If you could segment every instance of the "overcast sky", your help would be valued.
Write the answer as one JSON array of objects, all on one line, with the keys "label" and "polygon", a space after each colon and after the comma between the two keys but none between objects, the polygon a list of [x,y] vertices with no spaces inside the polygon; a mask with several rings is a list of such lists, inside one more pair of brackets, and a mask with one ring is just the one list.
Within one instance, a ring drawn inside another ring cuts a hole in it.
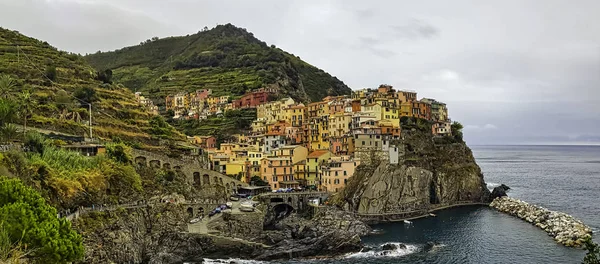
[{"label": "overcast sky", "polygon": [[600,144],[600,6],[600,0],[558,1],[554,0],[456,1],[373,1],[327,0],[270,1],[114,0],[0,0],[0,25],[48,42],[60,49],[81,53],[112,50],[136,44],[154,36],[162,37],[195,33],[203,28],[228,23],[245,28],[260,39],[299,56],[304,60],[338,77],[353,89],[376,86],[386,83],[400,89],[416,90],[419,96],[436,98],[448,104],[451,117],[465,125],[465,138],[469,144],[494,144],[577,143]]}]

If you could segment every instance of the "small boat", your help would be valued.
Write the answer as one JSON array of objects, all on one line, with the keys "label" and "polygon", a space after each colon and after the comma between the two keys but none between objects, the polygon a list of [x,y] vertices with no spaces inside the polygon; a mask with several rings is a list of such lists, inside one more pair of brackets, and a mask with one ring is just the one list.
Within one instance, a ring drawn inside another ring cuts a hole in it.
[{"label": "small boat", "polygon": [[429,213],[429,216],[434,217],[436,217],[436,215],[432,213]]},{"label": "small boat", "polygon": [[404,223],[410,225],[412,224],[412,222],[407,220],[403,220]]}]

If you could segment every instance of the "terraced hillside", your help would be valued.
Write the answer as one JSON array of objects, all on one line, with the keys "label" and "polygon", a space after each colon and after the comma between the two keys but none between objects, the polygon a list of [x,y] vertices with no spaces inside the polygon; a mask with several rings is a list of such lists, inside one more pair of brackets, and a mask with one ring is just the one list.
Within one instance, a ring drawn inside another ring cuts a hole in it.
[{"label": "terraced hillside", "polygon": [[30,91],[35,101],[34,110],[28,120],[28,125],[88,137],[88,102],[92,102],[93,125],[94,137],[109,139],[117,138],[146,145],[155,145],[159,139],[184,140],[183,135],[162,121],[160,117],[154,117],[137,103],[133,93],[122,85],[111,84],[109,72],[98,73],[81,56],[58,50],[46,42],[25,36],[16,31],[0,28],[0,75],[7,75],[16,80],[7,95],[16,97],[25,90]]},{"label": "terraced hillside", "polygon": [[136,91],[148,92],[158,105],[164,104],[163,98],[167,95],[179,92],[189,92],[203,88],[212,89],[215,95],[231,95],[235,98],[249,90],[261,87],[274,87],[280,89],[281,96],[288,96],[301,101],[317,101],[328,95],[337,95],[348,94],[352,91],[341,81],[327,73],[272,45],[270,46],[256,38],[244,29],[227,24],[186,36],[166,38],[162,39],[154,38],[138,45],[110,52],[101,52],[86,56],[85,59],[98,70],[112,69],[114,80]]}]

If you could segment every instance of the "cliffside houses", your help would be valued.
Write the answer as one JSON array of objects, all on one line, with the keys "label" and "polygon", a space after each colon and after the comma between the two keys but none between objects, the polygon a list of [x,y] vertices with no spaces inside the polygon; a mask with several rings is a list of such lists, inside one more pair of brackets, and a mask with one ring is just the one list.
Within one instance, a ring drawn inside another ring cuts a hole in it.
[{"label": "cliffside houses", "polygon": [[241,96],[241,98],[232,100],[231,96],[217,96],[213,94],[212,90],[208,89],[203,89],[190,93],[179,93],[165,97],[165,111],[173,111],[175,120],[180,118],[189,119],[205,119],[209,116],[222,114],[226,111],[234,109],[251,108],[255,108],[269,101],[271,95],[278,91],[274,89],[262,88],[247,93]]},{"label": "cliffside houses", "polygon": [[152,101],[148,98],[145,97],[141,95],[141,92],[136,92],[135,95],[135,97],[139,104],[144,107],[152,113],[152,114],[157,115],[159,114],[159,111],[158,106],[154,105],[153,101]]},{"label": "cliffside houses", "polygon": [[[417,100],[417,93],[413,91],[395,91],[391,85],[382,85],[376,89],[364,89],[355,91],[349,96],[328,96],[323,101],[306,104],[299,103],[290,98],[284,98],[272,101],[266,101],[264,91],[258,91],[248,94],[232,105],[233,109],[241,107],[252,107],[257,109],[257,117],[251,125],[252,133],[248,135],[237,135],[232,142],[223,143],[217,148],[215,138],[194,137],[195,143],[207,149],[212,169],[236,177],[248,183],[256,176],[268,184],[272,189],[306,187],[333,192],[340,191],[354,173],[356,167],[362,163],[370,163],[376,160],[385,160],[395,165],[404,151],[392,142],[401,137],[401,124],[410,124],[414,122],[431,126],[432,135],[443,136],[451,134],[448,110],[444,103],[428,98]],[[221,104],[229,98],[211,97],[210,90],[194,93],[205,98],[204,103],[210,105]],[[185,95],[177,95],[172,98],[172,107],[185,106]]]}]

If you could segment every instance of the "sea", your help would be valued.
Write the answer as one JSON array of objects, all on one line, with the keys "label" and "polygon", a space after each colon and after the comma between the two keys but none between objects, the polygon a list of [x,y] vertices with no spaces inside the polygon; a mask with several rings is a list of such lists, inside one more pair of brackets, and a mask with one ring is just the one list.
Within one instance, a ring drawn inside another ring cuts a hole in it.
[{"label": "sea", "polygon": [[[542,230],[517,218],[495,211],[485,206],[470,206],[449,209],[436,212],[436,216],[414,220],[411,224],[401,222],[381,224],[373,226],[381,234],[368,236],[363,238],[364,243],[376,250],[366,252],[349,254],[335,259],[319,260],[300,260],[264,262],[269,263],[367,263],[371,264],[406,263],[581,263],[585,254],[585,250],[568,248],[558,244]],[[479,165],[483,172],[485,181],[490,189],[501,184],[506,184],[511,188],[507,195],[553,210],[564,212],[582,220],[596,232],[600,230],[600,146],[521,146],[470,146]],[[402,244],[406,246],[393,251],[384,251],[378,248],[387,243]],[[256,261],[234,260],[227,260],[227,262],[252,263],[261,263]],[[436,246],[429,250],[424,249],[427,242],[435,242]]]}]

